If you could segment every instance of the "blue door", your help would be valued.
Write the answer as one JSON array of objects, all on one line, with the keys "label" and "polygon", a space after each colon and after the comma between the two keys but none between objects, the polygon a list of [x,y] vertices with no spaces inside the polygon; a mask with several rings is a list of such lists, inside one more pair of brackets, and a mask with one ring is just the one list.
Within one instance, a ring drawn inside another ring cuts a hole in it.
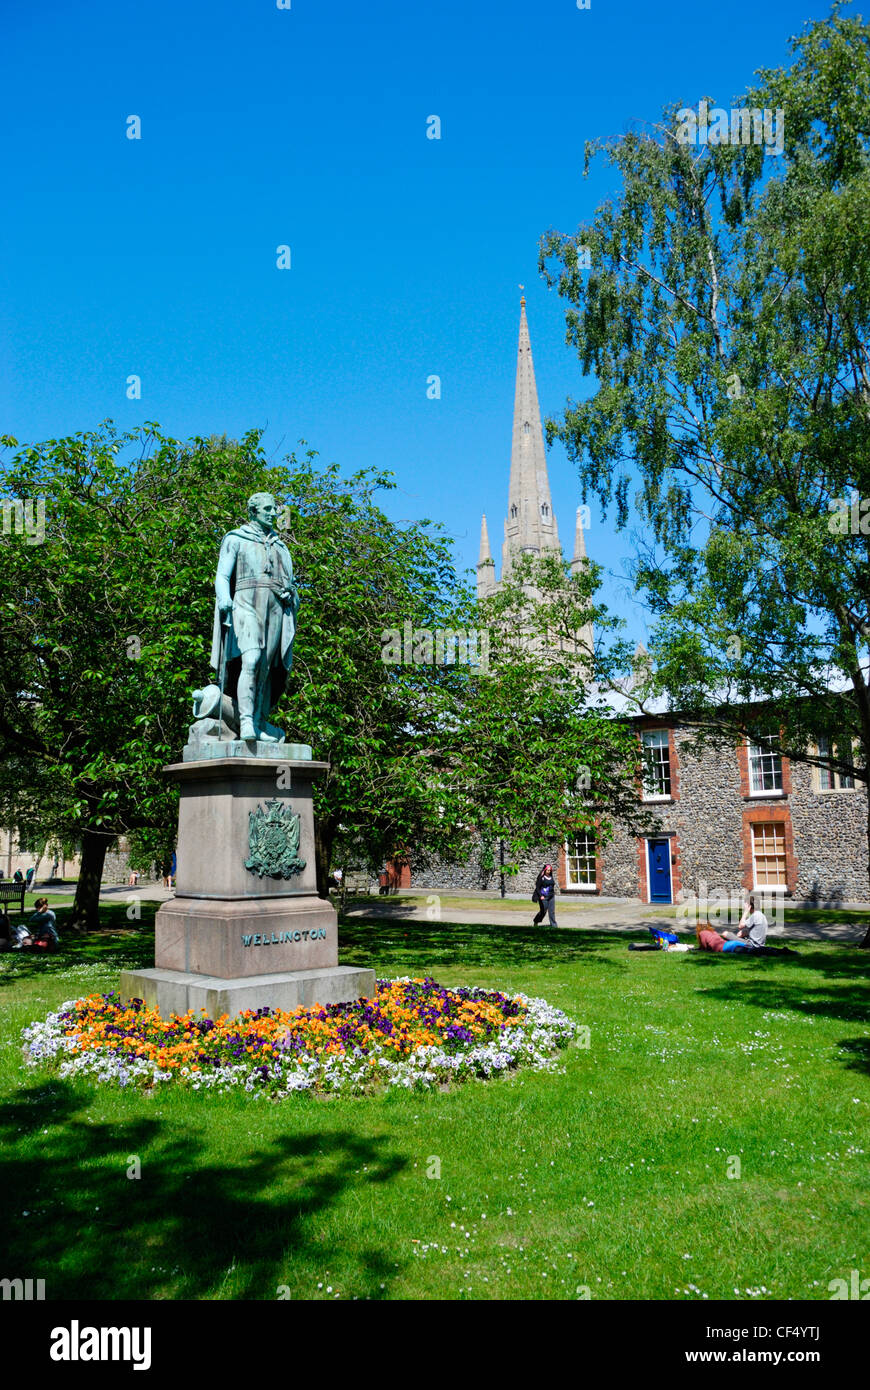
[{"label": "blue door", "polygon": [[670,847],[668,839],[648,840],[649,894],[651,903],[671,903]]}]

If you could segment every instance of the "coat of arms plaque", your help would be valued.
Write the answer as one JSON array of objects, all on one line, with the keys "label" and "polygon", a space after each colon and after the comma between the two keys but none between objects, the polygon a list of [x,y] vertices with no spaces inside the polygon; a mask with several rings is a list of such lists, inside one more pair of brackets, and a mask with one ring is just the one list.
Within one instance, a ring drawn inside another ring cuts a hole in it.
[{"label": "coat of arms plaque", "polygon": [[300,815],[293,812],[289,803],[274,798],[265,800],[265,810],[260,806],[249,814],[249,855],[245,867],[261,877],[267,876],[289,879],[304,870],[307,861],[299,856],[301,825]]}]

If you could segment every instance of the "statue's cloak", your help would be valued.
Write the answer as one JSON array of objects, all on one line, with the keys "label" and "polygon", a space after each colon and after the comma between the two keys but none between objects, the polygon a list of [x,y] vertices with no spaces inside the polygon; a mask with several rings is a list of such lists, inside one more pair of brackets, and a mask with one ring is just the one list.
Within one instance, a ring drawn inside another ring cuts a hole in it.
[{"label": "statue's cloak", "polygon": [[[241,653],[234,625],[225,628],[221,622],[220,602],[222,576],[228,585],[229,596],[235,600],[239,564],[247,576],[258,573],[267,559],[271,562],[273,572],[268,583],[277,605],[277,591],[293,586],[293,565],[287,546],[275,533],[265,534],[253,523],[245,523],[227,534],[222,541],[216,585],[211,663],[220,684],[222,668],[225,663],[224,692],[235,700],[241,665]],[[298,603],[282,603],[280,640],[269,673],[271,693],[270,709],[274,708],[283,692],[292,663]],[[260,634],[259,646],[265,645],[264,633]]]}]

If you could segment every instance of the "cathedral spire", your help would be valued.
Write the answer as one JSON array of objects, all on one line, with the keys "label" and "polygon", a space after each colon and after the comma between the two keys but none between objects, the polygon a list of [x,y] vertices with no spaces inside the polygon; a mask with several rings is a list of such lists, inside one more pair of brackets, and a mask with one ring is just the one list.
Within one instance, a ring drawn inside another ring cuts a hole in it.
[{"label": "cathedral spire", "polygon": [[485,513],[482,518],[479,558],[477,568],[477,587],[478,599],[495,590],[496,583],[494,562],[492,557]]},{"label": "cathedral spire", "polygon": [[[582,573],[587,559],[584,534],[584,516],[589,509],[579,505],[576,512],[574,551],[570,566],[572,575],[576,577]],[[594,630],[591,623],[584,625],[579,634],[579,640],[581,647],[591,655],[594,651]]]},{"label": "cathedral spire", "polygon": [[508,509],[502,573],[510,569],[510,555],[523,551],[540,552],[560,547],[550,491],[543,434],[525,305],[525,296],[521,300]]},{"label": "cathedral spire", "polygon": [[[482,520],[480,549],[477,570],[477,591],[479,599],[498,591],[502,582],[509,578],[515,557],[524,551],[539,555],[546,551],[555,552],[561,562],[562,554],[550,491],[543,432],[532,357],[524,293],[521,299],[508,508],[504,524],[501,577],[497,582],[485,515]],[[594,631],[590,623],[572,638],[555,638],[564,649],[576,653],[580,662],[590,670],[594,647]],[[587,562],[583,524],[588,508],[578,508],[575,529],[574,552],[570,567],[573,576],[581,575]],[[531,584],[525,584],[527,591],[533,598],[535,592]]]},{"label": "cathedral spire", "polygon": [[576,513],[574,549],[571,564],[572,573],[577,573],[582,566],[582,562],[587,559],[585,544],[583,520],[584,516],[584,510],[583,506],[578,506]]}]

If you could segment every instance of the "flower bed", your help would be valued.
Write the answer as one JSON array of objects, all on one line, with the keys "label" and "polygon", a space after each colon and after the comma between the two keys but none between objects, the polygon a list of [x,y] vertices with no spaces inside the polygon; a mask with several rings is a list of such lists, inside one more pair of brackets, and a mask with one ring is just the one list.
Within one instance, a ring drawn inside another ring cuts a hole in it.
[{"label": "flower bed", "polygon": [[365,1092],[382,1086],[426,1087],[472,1077],[490,1077],[521,1066],[545,1068],[576,1031],[576,1024],[543,1000],[470,988],[444,988],[431,979],[378,980],[375,997],[348,1003],[284,1011],[265,1009],[213,1020],[190,1012],[164,1019],[137,1000],[125,1005],[116,994],[96,994],[63,1005],[45,1020],[23,1030],[27,1064],[54,1063],[63,1077],[85,1075],[99,1082],[150,1086],[175,1080],[198,1090],[241,1090],[277,1099],[301,1090]]}]

